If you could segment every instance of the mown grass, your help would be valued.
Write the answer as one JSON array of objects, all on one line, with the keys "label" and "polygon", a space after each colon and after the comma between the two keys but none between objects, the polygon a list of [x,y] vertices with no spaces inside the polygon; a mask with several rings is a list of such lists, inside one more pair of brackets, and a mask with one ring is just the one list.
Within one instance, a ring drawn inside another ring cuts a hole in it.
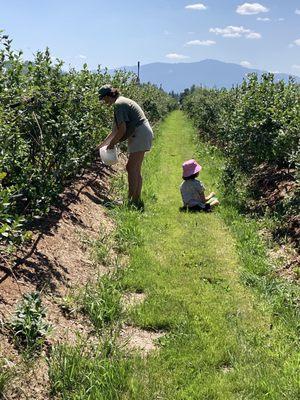
[{"label": "mown grass", "polygon": [[[236,208],[235,193],[225,193],[222,202],[223,206],[217,211],[229,228],[235,239],[237,252],[243,268],[240,271],[240,277],[242,282],[247,286],[256,290],[258,295],[263,296],[270,306],[274,317],[278,316],[290,326],[299,331],[300,329],[300,312],[299,308],[300,294],[300,286],[292,282],[287,281],[279,277],[276,271],[276,265],[273,265],[267,254],[268,246],[274,246],[274,242],[266,243],[259,234],[259,229],[272,226],[273,221],[267,218],[263,219],[257,219],[248,217],[240,214],[238,208]],[[197,149],[200,156],[203,161],[208,164],[211,171],[215,171],[217,177],[220,177],[222,173],[222,156],[218,150],[204,144],[197,144]],[[223,193],[229,191],[224,191],[223,184],[218,184]]]},{"label": "mown grass", "polygon": [[[220,160],[215,152],[211,152],[203,146],[195,146],[195,132],[190,122],[179,112],[174,112],[162,125],[155,143],[155,148],[148,157],[144,167],[146,212],[142,214],[121,208],[113,212],[118,221],[121,250],[129,254],[130,262],[122,280],[122,287],[128,291],[144,292],[147,296],[145,302],[131,311],[131,320],[143,329],[166,330],[166,336],[160,340],[160,351],[152,354],[145,359],[138,356],[131,362],[133,370],[129,380],[130,385],[124,392],[123,399],[221,399],[297,399],[299,395],[299,381],[297,372],[299,366],[298,345],[294,314],[284,313],[274,313],[274,298],[271,291],[264,294],[248,284],[245,278],[249,272],[258,280],[264,277],[269,268],[263,246],[254,233],[239,217],[229,213],[226,206],[221,206],[220,211],[209,214],[190,214],[178,212],[181,201],[178,187],[181,181],[181,165],[184,160],[194,157],[204,164],[201,178],[210,190],[216,191],[219,178],[219,168]],[[234,237],[223,221],[226,213],[232,224],[240,229]]]},{"label": "mown grass", "polygon": [[[195,145],[195,131],[188,120],[179,112],[175,112],[162,124],[153,151],[148,155],[144,169],[146,212],[141,213],[122,206],[110,211],[117,224],[114,240],[114,250],[129,257],[128,268],[120,275],[101,277],[94,285],[88,285],[80,299],[81,308],[93,323],[98,337],[96,344],[81,340],[75,345],[61,345],[55,348],[49,361],[49,373],[52,395],[64,400],[95,399],[151,400],[156,399],[185,400],[299,399],[299,359],[296,314],[294,304],[296,293],[291,298],[271,273],[264,246],[257,235],[254,221],[247,221],[222,199],[223,204],[218,211],[210,214],[194,214],[180,213],[178,209],[181,203],[178,187],[181,180],[181,163],[186,159],[194,157],[204,164],[201,177],[210,190],[217,191],[222,160],[216,152],[204,145]],[[117,328],[123,315],[120,308],[121,291],[146,293],[146,301],[130,310],[127,319],[139,327],[149,330],[165,330],[166,335],[159,340],[159,350],[146,357],[136,354],[125,355],[116,342]],[[114,182],[116,191],[125,195],[126,186],[123,177]],[[105,264],[109,253],[101,240],[99,260]]]}]

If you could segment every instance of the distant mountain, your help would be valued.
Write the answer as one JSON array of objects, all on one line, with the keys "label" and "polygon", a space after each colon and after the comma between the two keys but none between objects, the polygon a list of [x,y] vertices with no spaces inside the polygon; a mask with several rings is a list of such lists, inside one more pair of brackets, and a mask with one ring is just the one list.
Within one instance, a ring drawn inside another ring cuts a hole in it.
[{"label": "distant mountain", "polygon": [[[221,61],[207,59],[199,62],[187,63],[154,63],[141,65],[140,74],[140,79],[142,83],[149,82],[160,86],[168,92],[181,92],[186,88],[193,86],[191,85],[220,88],[223,87],[229,88],[242,82],[244,77],[248,74],[254,72],[260,75],[265,71],[247,68],[237,64],[221,62]],[[282,79],[287,81],[290,76],[286,74],[279,73],[275,75],[278,80]],[[120,68],[137,73],[137,66]],[[295,77],[296,81],[300,83],[300,77]]]}]

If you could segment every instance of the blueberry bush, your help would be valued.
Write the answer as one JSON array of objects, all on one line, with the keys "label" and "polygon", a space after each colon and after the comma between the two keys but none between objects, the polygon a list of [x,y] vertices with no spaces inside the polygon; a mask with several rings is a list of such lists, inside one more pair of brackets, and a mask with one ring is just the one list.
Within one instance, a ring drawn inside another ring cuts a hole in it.
[{"label": "blueberry bush", "polygon": [[229,90],[224,89],[220,90],[201,88],[194,88],[185,92],[181,97],[181,103],[184,110],[194,122],[203,139],[208,140],[221,149],[225,157],[225,166],[223,177],[225,188],[232,192],[237,203],[244,208],[253,203],[257,206],[263,197],[269,197],[261,211],[270,213],[276,217],[279,222],[290,224],[293,215],[292,229],[294,235],[299,236],[299,219],[294,217],[300,213],[299,204],[300,122],[300,86],[291,79],[288,83],[281,81],[276,81],[273,74],[266,73],[260,78],[255,74],[251,74],[244,80],[242,84]]},{"label": "blueberry bush", "polygon": [[0,243],[18,244],[23,238],[24,224],[46,213],[66,184],[80,169],[92,161],[93,151],[109,131],[112,119],[112,110],[99,103],[97,92],[101,85],[109,83],[120,89],[121,93],[134,99],[143,107],[152,124],[161,119],[176,106],[175,100],[158,88],[149,84],[137,85],[135,76],[124,71],[118,71],[112,76],[105,70],[98,68],[96,72],[89,71],[87,64],[79,71],[72,69],[65,71],[61,60],[53,60],[48,48],[43,52],[37,52],[33,61],[23,61],[21,51],[17,52],[12,49],[12,42],[8,36],[0,32],[0,217]]}]

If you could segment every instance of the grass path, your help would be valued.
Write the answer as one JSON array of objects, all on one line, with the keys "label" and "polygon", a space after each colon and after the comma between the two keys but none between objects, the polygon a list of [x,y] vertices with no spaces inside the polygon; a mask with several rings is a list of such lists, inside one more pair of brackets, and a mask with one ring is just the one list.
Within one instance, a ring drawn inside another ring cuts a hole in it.
[{"label": "grass path", "polygon": [[299,360],[295,346],[295,333],[286,323],[272,314],[271,304],[252,290],[244,286],[240,281],[241,267],[234,240],[218,213],[185,214],[178,211],[181,201],[179,190],[181,179],[181,165],[184,160],[195,157],[203,166],[201,177],[209,190],[213,190],[217,180],[215,167],[218,162],[203,148],[197,148],[194,139],[195,132],[190,122],[181,112],[177,111],[170,115],[162,125],[153,150],[150,154],[145,165],[145,192],[147,211],[143,214],[123,210],[118,217],[120,221],[119,240],[129,250],[130,265],[123,279],[123,287],[129,291],[143,291],[147,296],[145,302],[133,310],[130,317],[134,324],[145,329],[164,330],[168,333],[160,341],[160,350],[145,358],[137,356],[133,361],[129,389],[123,398],[144,400],[149,399],[221,399],[297,399],[299,395],[299,378],[296,373]]}]

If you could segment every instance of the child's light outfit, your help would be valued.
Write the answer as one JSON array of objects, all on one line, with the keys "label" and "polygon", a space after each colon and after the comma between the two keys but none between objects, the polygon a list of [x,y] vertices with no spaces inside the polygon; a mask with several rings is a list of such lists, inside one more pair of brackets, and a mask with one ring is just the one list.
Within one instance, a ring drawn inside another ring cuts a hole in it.
[{"label": "child's light outfit", "polygon": [[190,179],[182,182],[181,186],[180,184],[180,189],[182,197],[183,202],[185,207],[193,207],[197,206],[203,208],[204,210],[206,206],[205,204],[205,200],[203,204],[203,201],[205,188],[202,182],[196,179]]}]

